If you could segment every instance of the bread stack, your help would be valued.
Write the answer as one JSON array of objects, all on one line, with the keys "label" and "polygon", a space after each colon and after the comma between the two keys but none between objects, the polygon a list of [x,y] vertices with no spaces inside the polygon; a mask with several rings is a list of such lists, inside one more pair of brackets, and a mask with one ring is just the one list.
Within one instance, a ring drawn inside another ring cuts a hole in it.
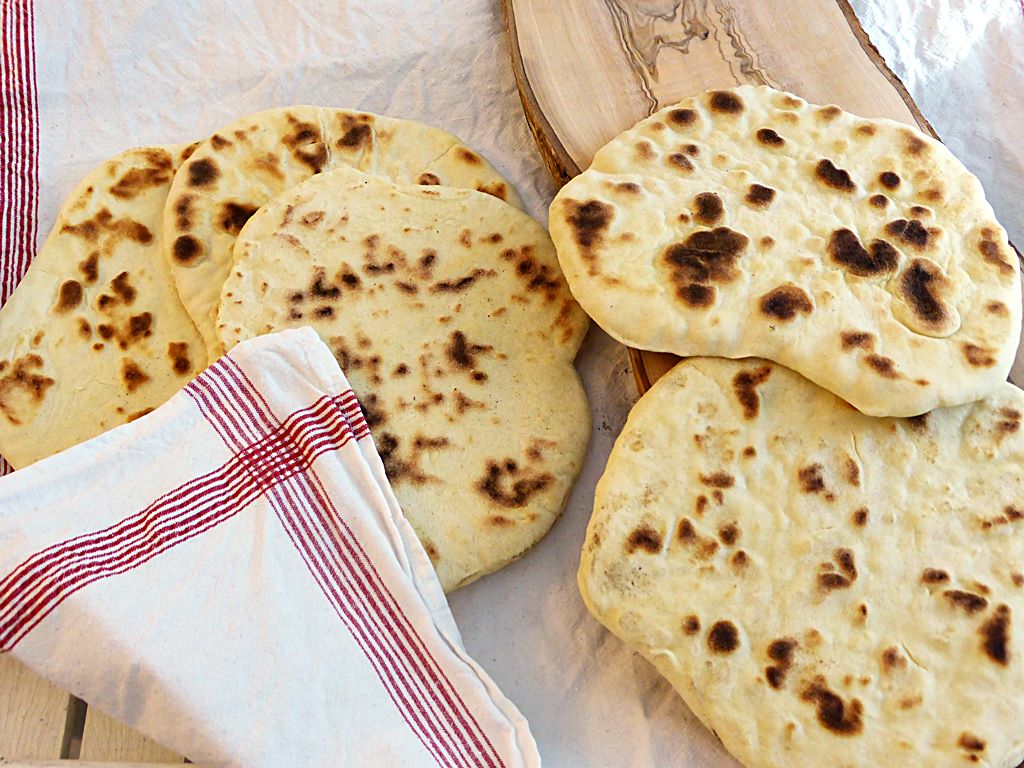
[{"label": "bread stack", "polygon": [[1024,393],[1005,382],[1021,332],[1019,265],[977,181],[941,144],[904,125],[861,118],[761,86],[704,93],[646,119],[599,150],[590,169],[569,183],[551,205],[551,231],[563,270],[579,303],[609,333],[632,346],[686,356],[639,401],[616,445],[598,489],[578,576],[584,600],[601,622],[656,666],[733,755],[750,768],[986,765],[1013,768],[1024,758],[1024,634]]},{"label": "bread stack", "polygon": [[582,462],[590,427],[586,400],[572,361],[589,324],[565,284],[548,234],[523,212],[516,191],[484,158],[447,132],[415,122],[341,109],[299,106],[249,114],[194,145],[132,149],[102,164],[85,178],[63,206],[54,229],[0,316],[0,453],[19,468],[145,414],[164,402],[234,343],[258,334],[309,324],[328,342],[360,399],[397,496],[449,591],[516,559],[543,536],[561,511]]}]

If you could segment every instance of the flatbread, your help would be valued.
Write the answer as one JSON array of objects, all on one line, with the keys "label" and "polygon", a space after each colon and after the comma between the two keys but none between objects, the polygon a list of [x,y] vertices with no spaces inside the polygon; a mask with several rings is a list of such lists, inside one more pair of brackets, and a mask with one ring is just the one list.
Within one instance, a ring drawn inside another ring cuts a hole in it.
[{"label": "flatbread", "polygon": [[977,179],[939,142],[892,120],[865,120],[832,106],[819,107],[767,87],[744,86],[689,98],[640,122],[599,150],[590,169],[565,185],[551,206],[550,227],[562,266],[576,299],[605,330],[628,345],[682,355],[761,356],[785,364],[873,416],[908,416],[981,398],[1006,380],[1022,325],[1018,263]]},{"label": "flatbread", "polygon": [[207,365],[206,347],[177,296],[160,244],[160,222],[173,175],[192,147],[154,146],[125,151],[91,171],[65,201],[52,231],[17,288],[0,312],[0,453],[17,469],[142,415],[166,400]]},{"label": "flatbread", "polygon": [[582,462],[590,430],[589,409],[572,362],[589,323],[562,279],[548,234],[529,216],[495,198],[473,191],[396,184],[346,168],[314,177],[267,204],[248,221],[235,245],[235,263],[225,287],[217,328],[225,347],[260,334],[310,324],[333,350],[360,400],[398,500],[435,566],[445,590],[453,590],[516,559],[544,535],[560,513]]},{"label": "flatbread", "polygon": [[585,602],[599,621],[654,664],[731,753],[750,768],[986,765],[1013,768],[1024,758],[1024,630],[1024,393],[1007,383],[981,401],[908,419],[869,418],[781,365],[757,359],[692,358],[677,365],[639,401],[617,442],[599,484],[578,575]]},{"label": "flatbread", "polygon": [[165,250],[180,297],[211,350],[217,345],[214,318],[219,297],[230,268],[233,242],[248,217],[267,201],[317,173],[344,165],[404,183],[454,186],[481,190],[521,208],[522,203],[515,191],[484,158],[461,143],[454,135],[421,123],[348,110],[307,106],[294,106],[263,111],[242,118],[216,132],[199,146],[174,181],[164,217]]}]

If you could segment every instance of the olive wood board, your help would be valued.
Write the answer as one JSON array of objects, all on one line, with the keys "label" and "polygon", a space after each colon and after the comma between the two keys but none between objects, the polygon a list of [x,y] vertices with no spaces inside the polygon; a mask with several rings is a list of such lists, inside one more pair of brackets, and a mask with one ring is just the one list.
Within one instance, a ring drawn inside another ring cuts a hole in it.
[{"label": "olive wood board", "polygon": [[[502,0],[514,71],[526,116],[544,161],[559,187],[587,167],[596,151],[616,135],[665,106],[705,90],[744,84],[768,85],[797,94],[813,104],[833,104],[864,117],[894,119],[938,137],[905,88],[869,40],[847,0],[558,0]],[[629,353],[638,389],[642,394],[680,359],[676,356],[630,348]],[[1023,367],[1021,349],[1010,380],[1021,382],[1017,366]]]}]

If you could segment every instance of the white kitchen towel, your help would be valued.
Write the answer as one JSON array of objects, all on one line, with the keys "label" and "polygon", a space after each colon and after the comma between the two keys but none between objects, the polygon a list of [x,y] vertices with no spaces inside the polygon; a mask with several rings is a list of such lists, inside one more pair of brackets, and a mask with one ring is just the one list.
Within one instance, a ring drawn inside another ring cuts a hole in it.
[{"label": "white kitchen towel", "polygon": [[355,397],[327,346],[308,327],[243,342],[155,412],[0,480],[0,649],[89,702],[198,762],[246,768],[340,766],[540,766],[539,758],[525,719],[465,652],[430,561],[399,511]]}]

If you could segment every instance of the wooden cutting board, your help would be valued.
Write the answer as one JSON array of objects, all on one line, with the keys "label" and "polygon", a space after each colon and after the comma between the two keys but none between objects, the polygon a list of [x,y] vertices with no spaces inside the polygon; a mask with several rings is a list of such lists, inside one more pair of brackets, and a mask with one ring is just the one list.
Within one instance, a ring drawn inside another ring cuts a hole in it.
[{"label": "wooden cutting board", "polygon": [[[503,0],[515,74],[528,120],[548,168],[561,185],[587,167],[596,151],[614,136],[663,107],[704,90],[742,84],[765,84],[793,92],[813,103],[834,104],[864,117],[885,117],[915,126],[936,135],[905,89],[870,42],[846,0],[530,0]],[[639,390],[645,392],[679,358],[661,353],[629,350]]]}]

